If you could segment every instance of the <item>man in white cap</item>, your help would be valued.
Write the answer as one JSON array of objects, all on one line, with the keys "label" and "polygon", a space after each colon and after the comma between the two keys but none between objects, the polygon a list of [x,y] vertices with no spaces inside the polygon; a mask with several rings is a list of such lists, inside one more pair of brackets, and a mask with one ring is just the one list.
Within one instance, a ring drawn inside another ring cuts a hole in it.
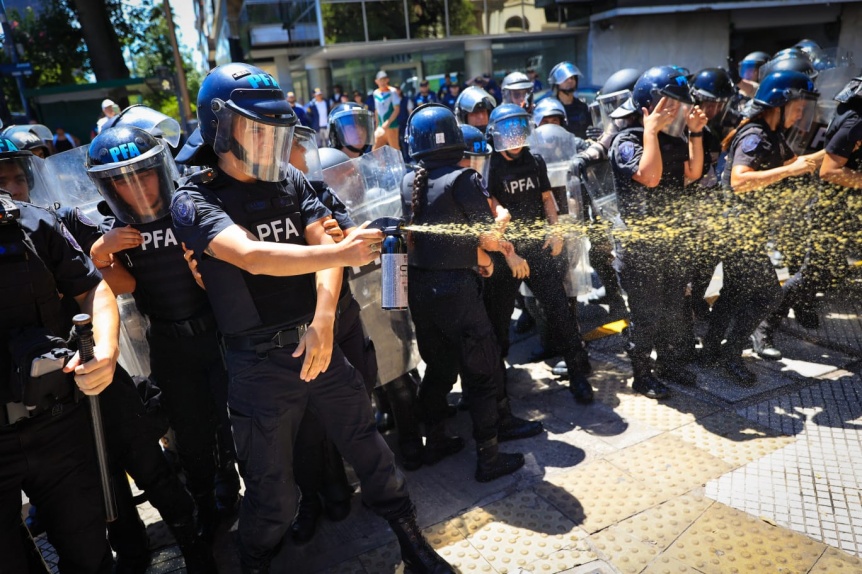
[{"label": "man in white cap", "polygon": [[103,116],[98,119],[96,126],[96,134],[100,133],[103,126],[106,122],[120,111],[119,107],[115,102],[110,99],[104,99],[101,104]]},{"label": "man in white cap", "polygon": [[373,93],[375,109],[376,124],[374,150],[387,144],[396,149],[400,150],[399,131],[398,119],[401,101],[400,97],[394,89],[390,87],[388,74],[382,70],[376,74],[375,82],[378,87]]}]

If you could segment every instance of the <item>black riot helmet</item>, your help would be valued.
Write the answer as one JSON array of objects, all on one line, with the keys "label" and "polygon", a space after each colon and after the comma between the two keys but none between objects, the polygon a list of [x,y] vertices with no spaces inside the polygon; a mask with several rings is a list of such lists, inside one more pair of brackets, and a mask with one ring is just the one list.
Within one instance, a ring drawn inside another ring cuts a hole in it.
[{"label": "black riot helmet", "polygon": [[19,150],[28,151],[41,158],[47,158],[50,154],[50,150],[45,142],[32,132],[28,131],[12,131],[4,132],[3,136],[15,143]]},{"label": "black riot helmet", "polygon": [[50,192],[48,172],[42,159],[36,156],[30,151],[19,149],[15,142],[5,137],[0,137],[0,188],[5,189],[15,200],[35,203],[44,207],[50,206],[52,202],[47,198],[54,197]]},{"label": "black riot helmet", "polygon": [[862,77],[855,77],[846,84],[842,90],[833,99],[841,104],[851,102],[857,106],[862,106]]},{"label": "black riot helmet", "polygon": [[639,70],[632,68],[624,68],[611,75],[605,82],[597,94],[595,104],[598,108],[600,119],[594,117],[594,126],[609,126],[614,117],[613,113],[624,104],[628,103],[628,107],[625,111],[626,115],[635,111],[630,99],[635,85],[642,74]]},{"label": "black riot helmet", "polygon": [[[492,110],[496,107],[497,103],[494,97],[485,90],[477,86],[470,86],[460,93],[456,101],[454,108],[454,112],[460,125],[469,125],[468,118],[468,114],[484,110],[489,117]],[[474,126],[484,131],[487,124],[479,126]]]},{"label": "black riot helmet", "polygon": [[671,105],[677,108],[674,121],[661,130],[674,137],[680,137],[684,130],[689,107],[694,104],[687,78],[678,68],[671,66],[659,66],[648,69],[638,80],[633,89],[631,101],[635,110],[647,109],[651,111],[663,96],[671,99]]},{"label": "black riot helmet", "polygon": [[527,75],[521,72],[512,72],[505,77],[501,83],[502,99],[502,103],[515,104],[529,111],[532,109],[534,83]]},{"label": "black riot helmet", "polygon": [[767,76],[775,72],[784,71],[793,71],[802,73],[813,79],[817,76],[817,72],[813,66],[807,54],[803,51],[797,48],[788,48],[775,54],[773,58],[759,69],[759,77],[761,81]]},{"label": "black riot helmet", "polygon": [[626,90],[633,90],[635,84],[642,74],[640,70],[632,68],[624,68],[612,74],[605,82],[599,91],[597,95],[604,95]]},{"label": "black riot helmet", "polygon": [[355,102],[345,102],[332,107],[328,117],[329,133],[330,146],[337,149],[346,148],[359,155],[370,152],[374,141],[374,118],[372,113],[362,105]]},{"label": "black riot helmet", "polygon": [[739,77],[744,80],[755,81],[759,79],[759,69],[770,60],[770,55],[762,51],[755,51],[745,56],[739,64],[738,69]]},{"label": "black riot helmet", "polygon": [[711,122],[720,125],[724,118],[729,103],[737,91],[728,72],[722,68],[705,68],[694,75],[691,81],[691,92],[696,102],[703,110]]},{"label": "black riot helmet", "polygon": [[143,224],[158,220],[168,215],[171,196],[174,190],[174,183],[171,177],[172,171],[170,165],[173,161],[168,146],[140,128],[128,126],[119,126],[102,130],[89,146],[86,162],[88,175],[119,221],[128,224]]},{"label": "black riot helmet", "polygon": [[463,152],[465,145],[463,135],[454,115],[448,107],[435,103],[429,103],[415,108],[408,118],[405,134],[405,141],[408,146],[408,151],[411,158],[418,161],[435,154],[451,151]]},{"label": "black riot helmet", "polygon": [[287,176],[290,146],[297,118],[276,80],[268,73],[254,66],[242,63],[230,63],[221,65],[211,70],[203,80],[198,94],[197,107],[199,126],[204,143],[211,146],[220,159],[231,161],[247,175],[262,181],[280,181]]}]

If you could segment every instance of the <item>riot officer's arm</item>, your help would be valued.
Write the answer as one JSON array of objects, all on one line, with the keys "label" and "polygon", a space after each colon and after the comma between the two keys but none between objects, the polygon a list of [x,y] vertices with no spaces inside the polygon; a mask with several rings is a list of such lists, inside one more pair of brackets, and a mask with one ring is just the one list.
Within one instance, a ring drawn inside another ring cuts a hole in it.
[{"label": "riot officer's arm", "polygon": [[[310,382],[327,369],[330,364],[334,339],[334,322],[336,318],[336,309],[343,276],[342,268],[332,268],[316,272],[317,299],[314,317],[306,333],[293,354],[294,358],[305,355],[300,375],[300,379]],[[311,245],[319,245],[334,244],[333,239],[327,234],[322,225],[311,225],[306,228],[306,240]]]},{"label": "riot officer's arm", "polygon": [[[369,221],[360,226],[337,245],[333,243],[306,246],[265,241],[260,241],[246,229],[236,224],[229,225],[215,236],[206,247],[205,253],[242,269],[252,274],[279,276],[291,276],[312,273],[325,269],[340,267],[362,266],[374,260],[378,255],[376,249],[382,241],[383,235],[381,231],[367,228]],[[306,227],[306,239],[310,228],[318,225],[322,230],[322,224],[319,220]]]},{"label": "riot officer's arm", "polygon": [[703,131],[708,121],[706,114],[701,110],[699,106],[694,106],[691,110],[687,119],[687,126],[690,134],[689,139],[689,160],[685,162],[684,175],[686,183],[690,183],[699,180],[703,174],[704,158]]},{"label": "riot officer's arm", "polygon": [[748,165],[734,165],[731,172],[731,187],[735,193],[745,193],[758,190],[787,178],[814,172],[817,166],[816,160],[812,160],[810,156],[799,156],[789,160],[785,165],[771,169],[758,171]]},{"label": "riot officer's arm", "polygon": [[836,185],[858,189],[862,188],[862,174],[847,167],[848,158],[842,156],[827,152],[820,169],[820,176],[823,180]]},{"label": "riot officer's arm", "polygon": [[117,252],[139,246],[142,242],[142,237],[139,231],[131,227],[131,226],[120,228],[115,228],[100,236],[93,244],[90,249],[90,256],[96,266],[115,294],[133,293],[136,287],[136,280],[113,254]]},{"label": "riot officer's arm", "polygon": [[95,343],[94,358],[83,365],[79,364],[79,355],[75,355],[64,368],[65,373],[75,371],[75,380],[80,390],[87,395],[98,395],[112,382],[119,353],[118,341],[119,331],[119,316],[115,296],[107,282],[103,281],[92,289],[74,298],[83,312],[89,314],[93,319],[93,334]]}]

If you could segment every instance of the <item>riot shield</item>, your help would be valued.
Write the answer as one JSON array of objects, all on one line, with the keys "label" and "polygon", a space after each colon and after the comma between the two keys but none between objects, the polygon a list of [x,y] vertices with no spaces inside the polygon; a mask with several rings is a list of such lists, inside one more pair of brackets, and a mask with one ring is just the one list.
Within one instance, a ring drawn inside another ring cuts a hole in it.
[{"label": "riot shield", "polygon": [[97,189],[88,176],[86,168],[86,162],[88,146],[81,146],[52,156],[44,160],[54,181],[52,196],[46,198],[45,206],[56,205],[63,207],[79,207],[85,215],[94,221],[99,221],[102,217],[98,214],[96,205],[103,199]]},{"label": "riot shield", "polygon": [[147,377],[150,373],[149,350],[146,334],[148,326],[148,320],[138,311],[132,294],[124,294],[117,297],[120,320],[120,334],[119,339],[120,353],[119,362],[130,375]]},{"label": "riot shield", "polygon": [[620,221],[618,203],[610,164],[606,161],[592,163],[585,168],[581,181],[590,199],[592,210],[594,215],[615,223]]},{"label": "riot shield", "polygon": [[558,221],[566,228],[564,254],[568,259],[567,271],[564,277],[565,288],[569,297],[575,297],[589,293],[591,289],[590,271],[584,233],[581,227],[584,221],[582,194],[579,177],[573,173],[572,160],[577,152],[575,136],[560,126],[553,124],[546,124],[535,129],[530,142],[530,150],[544,159],[559,215]]},{"label": "riot shield", "polygon": [[[352,219],[358,223],[383,217],[402,217],[400,189],[405,170],[401,153],[388,146],[384,146],[360,157],[323,170],[324,181],[333,189],[340,200],[345,204]],[[412,321],[408,312],[385,311],[381,307],[382,298],[381,287],[382,274],[379,258],[372,263],[362,267],[349,269],[349,279],[353,293],[362,310],[362,320],[375,346],[377,358],[379,379],[378,384],[386,384],[418,366],[419,358]]]},{"label": "riot shield", "polygon": [[858,67],[843,65],[820,71],[814,82],[816,88],[820,95],[813,113],[813,120],[808,128],[804,129],[794,126],[788,130],[787,137],[788,144],[797,155],[801,155],[818,151],[824,147],[826,130],[836,112],[837,102],[833,99],[848,82],[858,75]]}]

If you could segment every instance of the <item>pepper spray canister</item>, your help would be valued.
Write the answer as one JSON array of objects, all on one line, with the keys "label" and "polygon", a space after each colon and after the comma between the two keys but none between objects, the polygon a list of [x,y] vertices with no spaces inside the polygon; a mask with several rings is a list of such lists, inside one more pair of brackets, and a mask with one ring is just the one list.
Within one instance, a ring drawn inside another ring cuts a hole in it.
[{"label": "pepper spray canister", "polygon": [[381,306],[383,310],[406,310],[408,306],[408,265],[407,244],[400,225],[394,225],[383,228],[385,237],[381,249],[381,259],[382,273]]}]

